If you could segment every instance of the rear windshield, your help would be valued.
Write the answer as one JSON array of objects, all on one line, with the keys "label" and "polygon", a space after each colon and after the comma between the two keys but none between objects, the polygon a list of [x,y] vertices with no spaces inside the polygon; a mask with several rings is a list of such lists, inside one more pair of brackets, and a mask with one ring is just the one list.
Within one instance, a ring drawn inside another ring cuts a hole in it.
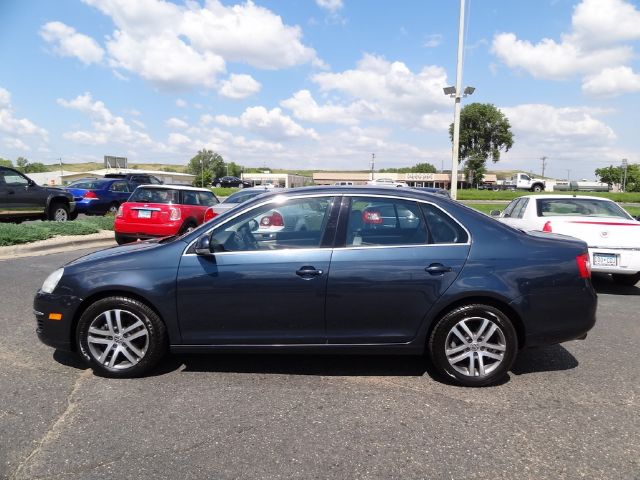
[{"label": "rear windshield", "polygon": [[95,189],[103,189],[109,181],[101,180],[97,180],[93,181],[80,181],[72,183],[67,188],[84,189],[90,190]]},{"label": "rear windshield", "polygon": [[580,216],[603,217],[614,217],[627,219],[631,218],[624,210],[615,203],[608,201],[593,199],[566,198],[568,199],[537,199],[537,213],[539,217],[564,216]]},{"label": "rear windshield", "polygon": [[170,189],[152,188],[138,187],[131,196],[128,201],[131,202],[147,203],[170,204],[175,204],[179,203],[179,191]]},{"label": "rear windshield", "polygon": [[265,193],[265,190],[259,190],[261,191],[244,192],[240,191],[235,193],[231,195],[226,199],[224,203],[242,203],[258,195]]}]

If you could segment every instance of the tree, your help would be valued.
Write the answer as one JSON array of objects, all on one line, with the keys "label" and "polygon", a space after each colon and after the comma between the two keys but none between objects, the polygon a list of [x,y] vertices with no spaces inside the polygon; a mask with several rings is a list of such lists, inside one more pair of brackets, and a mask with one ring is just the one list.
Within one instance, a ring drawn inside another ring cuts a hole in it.
[{"label": "tree", "polygon": [[243,171],[243,167],[233,162],[231,162],[227,164],[227,170],[229,175],[233,176],[240,177]]},{"label": "tree", "polygon": [[[618,184],[622,186],[624,179],[625,172],[623,166],[614,167],[613,165],[608,167],[600,168],[595,170],[595,174],[600,178],[600,181],[611,185]],[[636,192],[640,191],[640,164],[629,164],[627,167],[625,189],[628,192]]]},{"label": "tree", "polygon": [[[210,185],[212,178],[223,176],[226,174],[226,169],[223,157],[217,153],[206,149],[202,149],[192,158],[190,160],[187,166],[187,173],[197,176],[193,183],[199,185]],[[204,183],[202,180],[204,175]]]},{"label": "tree", "polygon": [[11,160],[0,158],[0,166],[8,167],[12,168],[13,166],[13,164]]},{"label": "tree", "polygon": [[431,164],[427,163],[419,163],[411,167],[389,168],[380,170],[380,173],[436,173],[437,171],[436,167]]},{"label": "tree", "polygon": [[16,165],[18,170],[24,173],[26,169],[29,163],[29,162],[26,158],[22,157],[18,157],[16,161]]},{"label": "tree", "polygon": [[[481,182],[486,170],[486,161],[491,159],[494,163],[500,160],[501,150],[508,151],[513,145],[513,136],[508,118],[492,104],[471,103],[462,109],[460,119],[460,125],[459,162],[465,162],[465,174],[474,182]],[[449,129],[450,139],[453,140],[453,123]]]}]

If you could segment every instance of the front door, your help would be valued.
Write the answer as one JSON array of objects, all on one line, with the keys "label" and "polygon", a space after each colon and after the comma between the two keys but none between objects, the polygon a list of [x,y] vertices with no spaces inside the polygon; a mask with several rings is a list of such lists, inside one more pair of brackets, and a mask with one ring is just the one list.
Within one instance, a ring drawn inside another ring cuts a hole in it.
[{"label": "front door", "polygon": [[353,196],[351,202],[343,246],[336,248],[333,253],[327,289],[326,319],[328,342],[338,344],[404,343],[413,339],[430,309],[455,279],[465,263],[470,248],[468,233],[447,214],[432,204],[380,197]]},{"label": "front door", "polygon": [[325,300],[327,280],[331,257],[334,223],[328,220],[337,216],[337,205],[334,197],[321,196],[283,199],[274,198],[232,218],[212,230],[210,243],[216,246],[214,256],[199,256],[189,250],[182,258],[177,277],[177,304],[183,343],[195,345],[254,344],[316,344],[325,342]]},{"label": "front door", "polygon": [[9,169],[0,169],[0,175],[3,181],[0,185],[2,185],[2,199],[3,205],[2,210],[6,215],[13,216],[37,216],[43,214],[46,201],[41,189],[37,187],[26,177],[21,174]]}]

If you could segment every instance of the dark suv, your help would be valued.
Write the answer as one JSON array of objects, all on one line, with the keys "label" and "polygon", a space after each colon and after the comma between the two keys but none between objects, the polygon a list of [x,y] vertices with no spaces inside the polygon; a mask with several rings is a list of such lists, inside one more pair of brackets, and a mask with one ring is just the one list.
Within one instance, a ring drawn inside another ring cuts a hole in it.
[{"label": "dark suv", "polygon": [[129,182],[135,184],[135,186],[142,185],[159,185],[164,183],[159,179],[153,175],[149,174],[133,173],[108,173],[103,176],[106,178],[116,178],[128,181]]},{"label": "dark suv", "polygon": [[0,167],[0,221],[20,222],[24,220],[39,219],[61,221],[71,220],[77,217],[75,202],[72,194],[63,190],[56,188],[38,186],[35,182],[16,170],[6,167]]}]

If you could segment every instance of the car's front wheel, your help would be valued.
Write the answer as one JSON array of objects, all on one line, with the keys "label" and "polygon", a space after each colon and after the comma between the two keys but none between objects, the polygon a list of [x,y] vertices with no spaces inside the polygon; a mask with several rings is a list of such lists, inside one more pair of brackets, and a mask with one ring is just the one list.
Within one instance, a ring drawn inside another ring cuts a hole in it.
[{"label": "car's front wheel", "polygon": [[50,205],[47,219],[51,221],[62,222],[69,220],[69,206],[61,202],[57,202]]},{"label": "car's front wheel", "polygon": [[79,350],[96,374],[109,377],[139,377],[156,366],[167,350],[167,337],[165,325],[156,313],[144,303],[131,298],[118,296],[104,298],[95,302],[84,311],[77,326],[77,344]]},{"label": "car's front wheel", "polygon": [[458,383],[465,386],[478,387],[494,384],[503,378],[512,365],[517,353],[518,345],[516,332],[508,317],[500,310],[492,306],[480,304],[473,304],[456,308],[441,318],[435,326],[429,339],[428,348],[431,359],[438,372],[452,378]]},{"label": "car's front wheel", "polygon": [[640,271],[635,274],[630,275],[618,274],[612,274],[612,277],[615,283],[622,285],[629,286],[633,286],[640,281]]}]

